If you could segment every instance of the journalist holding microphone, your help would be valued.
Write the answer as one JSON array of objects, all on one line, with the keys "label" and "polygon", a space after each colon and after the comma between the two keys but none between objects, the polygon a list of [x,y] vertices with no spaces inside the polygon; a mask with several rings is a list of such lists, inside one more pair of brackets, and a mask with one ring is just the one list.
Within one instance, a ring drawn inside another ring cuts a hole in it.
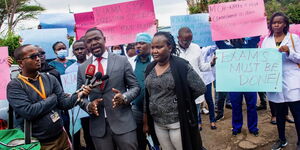
[{"label": "journalist holding microphone", "polygon": [[120,150],[136,150],[138,145],[136,134],[136,125],[131,110],[130,103],[139,93],[140,89],[137,81],[130,64],[126,57],[107,52],[105,46],[106,39],[101,30],[94,28],[90,28],[85,35],[85,42],[86,48],[94,55],[79,66],[77,87],[80,88],[86,81],[85,71],[88,66],[92,65],[96,66],[96,71],[109,76],[109,79],[104,81],[104,82],[92,90],[88,97],[83,99],[81,107],[90,114],[90,132],[94,145],[97,150],[114,150],[114,145]]},{"label": "journalist holding microphone", "polygon": [[91,89],[87,86],[81,91],[68,98],[65,97],[61,86],[58,81],[53,75],[39,72],[41,65],[41,55],[37,47],[30,45],[24,45],[14,50],[14,55],[21,69],[21,72],[18,77],[9,82],[7,89],[7,96],[9,103],[13,108],[15,112],[17,122],[17,126],[23,129],[24,120],[26,120],[32,124],[32,136],[38,139],[41,144],[41,150],[60,149],[71,149],[70,143],[68,141],[68,137],[66,132],[63,128],[63,122],[61,118],[61,110],[73,108],[78,98],[88,94]]}]

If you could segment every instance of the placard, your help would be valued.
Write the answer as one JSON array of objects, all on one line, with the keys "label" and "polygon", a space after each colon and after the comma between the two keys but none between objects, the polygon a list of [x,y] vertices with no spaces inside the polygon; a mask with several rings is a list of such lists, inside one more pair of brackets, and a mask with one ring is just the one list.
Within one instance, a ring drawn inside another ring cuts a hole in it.
[{"label": "placard", "polygon": [[216,67],[216,90],[224,92],[224,91],[229,92],[282,92],[282,55],[277,49],[269,48],[265,48],[253,49],[248,48],[246,49],[228,49],[224,50],[222,49],[216,51],[217,58]]}]

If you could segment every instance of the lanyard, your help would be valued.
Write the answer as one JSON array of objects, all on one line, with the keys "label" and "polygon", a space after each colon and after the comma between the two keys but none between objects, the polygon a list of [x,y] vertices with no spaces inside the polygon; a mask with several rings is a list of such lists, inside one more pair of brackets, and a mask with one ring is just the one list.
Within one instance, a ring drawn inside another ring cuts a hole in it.
[{"label": "lanyard", "polygon": [[32,84],[25,79],[23,78],[25,77],[19,76],[17,77],[20,79],[25,83],[30,86],[33,90],[39,94],[42,99],[46,99],[46,95],[43,82],[41,76],[39,76],[39,82],[41,90],[40,92],[33,84]]}]

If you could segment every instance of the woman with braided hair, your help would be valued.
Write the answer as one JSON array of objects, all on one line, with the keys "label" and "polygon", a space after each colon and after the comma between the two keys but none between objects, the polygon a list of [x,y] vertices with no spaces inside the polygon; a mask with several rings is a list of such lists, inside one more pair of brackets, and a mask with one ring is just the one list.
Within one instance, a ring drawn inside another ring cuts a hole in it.
[{"label": "woman with braided hair", "polygon": [[191,65],[185,60],[176,56],[177,53],[176,44],[172,35],[167,32],[159,32],[154,35],[152,42],[152,54],[154,61],[148,65],[146,69],[145,88],[144,117],[144,131],[151,134],[155,138],[157,137],[158,141],[162,147],[163,150],[203,150],[200,134],[198,128],[196,104],[194,100],[205,93],[206,89],[205,85],[197,73],[193,69]]}]

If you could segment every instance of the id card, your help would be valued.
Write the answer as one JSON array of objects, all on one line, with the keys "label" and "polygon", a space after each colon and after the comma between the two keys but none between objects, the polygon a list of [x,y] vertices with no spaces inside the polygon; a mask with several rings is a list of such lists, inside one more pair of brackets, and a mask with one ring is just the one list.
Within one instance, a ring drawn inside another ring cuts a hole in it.
[{"label": "id card", "polygon": [[51,118],[54,124],[58,119],[59,121],[60,117],[58,113],[56,112],[52,112],[54,113],[50,115]]}]

